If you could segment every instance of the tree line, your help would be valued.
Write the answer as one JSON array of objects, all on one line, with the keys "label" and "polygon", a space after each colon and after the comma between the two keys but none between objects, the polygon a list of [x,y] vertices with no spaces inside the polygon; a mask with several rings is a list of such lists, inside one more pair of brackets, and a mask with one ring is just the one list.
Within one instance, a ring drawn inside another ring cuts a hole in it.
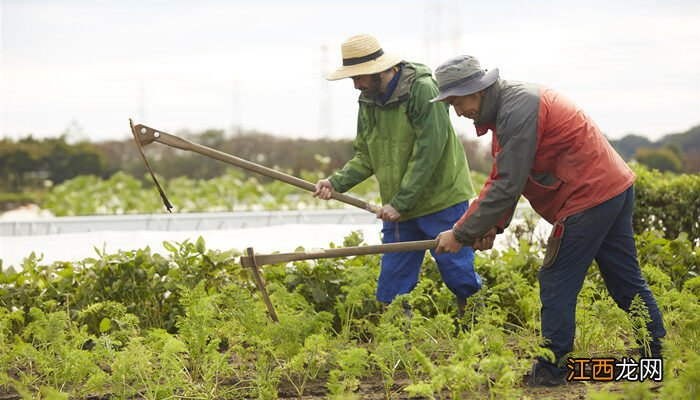
[{"label": "tree line", "polygon": [[700,172],[700,124],[685,132],[666,135],[658,140],[653,142],[646,137],[630,134],[618,140],[610,140],[612,145],[625,160],[635,160],[651,168],[664,172],[684,172],[694,174]]},{"label": "tree line", "polygon": [[[94,175],[106,179],[119,170],[141,179],[145,177],[146,171],[133,139],[94,142],[82,141],[70,143],[65,135],[52,138],[36,139],[31,135],[17,140],[5,139],[0,140],[0,192],[19,193],[28,190],[40,190],[80,175]],[[302,171],[318,171],[328,174],[340,167],[353,156],[353,139],[313,139],[285,138],[255,131],[246,131],[231,135],[219,129],[211,129],[201,132],[180,131],[177,135],[206,146],[270,167],[279,169],[299,177]],[[700,173],[700,126],[680,134],[668,135],[654,143],[641,136],[629,135],[619,140],[611,140],[612,144],[625,160],[635,160],[649,167],[662,171]],[[176,149],[165,145],[153,144],[144,149],[155,172],[166,179],[182,176],[197,179],[210,179],[222,175],[229,165],[197,154]],[[487,174],[491,171],[492,160],[490,152],[475,141],[462,138],[471,170]]]},{"label": "tree line", "polygon": [[79,175],[91,174],[103,177],[108,175],[109,167],[105,156],[98,147],[93,144],[86,142],[71,144],[67,143],[65,135],[55,138],[35,139],[31,135],[16,141],[8,139],[0,139],[0,191],[18,192],[30,187],[41,187],[46,182],[59,183]]},{"label": "tree line", "polygon": [[[94,175],[106,179],[119,170],[136,177],[143,178],[146,170],[133,139],[69,143],[65,135],[56,138],[38,139],[28,136],[18,140],[4,139],[0,140],[0,191],[14,192],[54,185],[80,175]],[[197,133],[183,131],[176,135],[226,153],[298,176],[304,171],[318,171],[327,174],[341,168],[354,154],[352,139],[313,139],[285,138],[254,131],[228,135],[222,130],[213,129]],[[151,166],[158,175],[167,179],[182,176],[197,179],[209,179],[221,176],[230,165],[193,153],[158,144],[152,144],[144,149]],[[474,141],[463,140],[464,145],[472,170],[488,173],[492,162],[490,155]]]}]

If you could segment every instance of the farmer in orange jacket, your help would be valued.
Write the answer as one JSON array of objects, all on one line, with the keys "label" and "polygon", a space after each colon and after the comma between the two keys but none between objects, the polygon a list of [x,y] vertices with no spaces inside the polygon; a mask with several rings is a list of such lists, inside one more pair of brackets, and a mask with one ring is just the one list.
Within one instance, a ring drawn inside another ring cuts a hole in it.
[{"label": "farmer in orange jacket", "polygon": [[453,252],[477,242],[492,244],[494,235],[502,232],[508,225],[521,194],[527,198],[534,210],[554,226],[550,236],[543,265],[539,273],[542,335],[547,346],[555,355],[555,363],[540,358],[534,365],[528,384],[552,386],[564,383],[566,355],[572,351],[574,342],[576,301],[589,267],[595,258],[610,295],[622,310],[629,311],[633,297],[639,295],[648,309],[651,319],[647,326],[652,339],[649,349],[642,349],[642,356],[661,357],[661,340],[666,333],[659,308],[641,273],[638,262],[632,222],[635,175],[610,145],[590,117],[574,103],[553,90],[534,84],[499,79],[498,69],[487,71],[482,69],[477,59],[471,56],[460,56],[444,62],[435,72],[440,92],[432,101],[443,101],[453,106],[457,115],[473,119],[478,136],[492,132],[492,154],[495,161],[491,172],[479,196],[452,229],[439,234],[437,252]]}]

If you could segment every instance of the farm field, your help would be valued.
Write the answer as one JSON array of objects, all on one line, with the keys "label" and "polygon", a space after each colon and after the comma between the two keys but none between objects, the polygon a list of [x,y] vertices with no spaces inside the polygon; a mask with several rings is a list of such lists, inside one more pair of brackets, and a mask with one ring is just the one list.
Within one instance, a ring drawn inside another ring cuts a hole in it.
[{"label": "farm field", "polygon": [[429,0],[404,2],[232,1],[0,1],[0,400],[213,400],[226,399],[511,400],[700,400],[700,69],[700,2],[480,2]]},{"label": "farm field", "polygon": [[[635,226],[642,272],[659,302],[668,332],[665,343],[662,382],[578,382],[555,388],[529,388],[522,383],[534,357],[541,355],[538,274],[543,259],[543,236],[536,234],[536,221],[524,214],[522,224],[513,224],[494,251],[477,253],[476,268],[483,278],[484,288],[470,299],[465,316],[458,319],[455,301],[442,282],[433,259],[427,253],[417,289],[383,309],[374,297],[380,257],[374,256],[299,262],[260,267],[280,322],[272,322],[249,270],[240,266],[239,256],[252,240],[243,233],[225,240],[191,231],[139,247],[94,246],[78,257],[42,259],[41,252],[61,235],[35,237],[36,250],[0,263],[0,398],[158,399],[179,398],[201,399],[348,398],[389,399],[406,398],[697,399],[700,370],[700,304],[698,195],[700,183],[699,175],[667,175],[637,166]],[[579,297],[574,358],[638,357],[638,340],[644,345],[646,310],[637,306],[630,315],[615,307],[594,264]],[[259,209],[256,199],[264,198],[266,209],[314,209],[319,204],[299,204],[299,195],[275,183],[263,184],[234,172],[208,181],[181,178],[165,181],[165,188],[180,211],[203,212]],[[42,205],[54,215],[125,214],[155,212],[163,207],[153,190],[130,176],[117,173],[108,180],[82,176],[53,187]],[[345,237],[326,228],[309,246],[325,247],[330,240],[343,247],[377,243],[376,228],[368,227]],[[268,237],[276,246],[259,248],[257,252],[290,251],[282,243],[303,242],[301,231],[291,231],[286,239]],[[376,187],[370,182],[358,189],[363,197],[376,200]],[[20,237],[1,237],[5,243]]]},{"label": "farm field", "polygon": [[[539,298],[536,278],[543,250],[523,238],[515,248],[477,255],[476,266],[485,283],[481,292],[470,299],[464,319],[457,319],[453,297],[442,283],[432,258],[426,257],[418,288],[382,310],[374,298],[379,267],[378,255],[261,267],[280,322],[271,321],[250,273],[238,264],[238,251],[209,250],[203,240],[163,244],[166,251],[159,255],[148,248],[111,254],[100,253],[81,261],[46,264],[33,257],[26,258],[19,273],[5,267],[0,277],[0,389],[4,398],[305,398],[580,398],[603,399],[652,398],[697,398],[699,369],[700,304],[699,251],[685,235],[667,241],[659,231],[646,231],[637,237],[642,269],[662,309],[668,333],[664,348],[663,381],[574,383],[558,388],[533,389],[523,386],[522,377],[529,369],[532,357],[539,354]],[[594,265],[579,298],[575,357],[637,357],[635,335],[644,335],[645,310],[641,307],[629,316],[614,306]],[[353,233],[339,246],[361,245],[361,235]],[[403,304],[410,304],[413,316],[407,319]]]}]

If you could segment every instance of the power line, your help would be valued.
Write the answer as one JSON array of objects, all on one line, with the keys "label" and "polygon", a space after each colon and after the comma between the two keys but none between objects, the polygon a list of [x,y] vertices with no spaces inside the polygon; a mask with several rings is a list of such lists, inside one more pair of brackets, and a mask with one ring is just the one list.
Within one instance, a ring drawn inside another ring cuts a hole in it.
[{"label": "power line", "polygon": [[329,137],[332,135],[332,112],[330,88],[324,77],[328,74],[329,57],[328,59],[328,46],[324,44],[320,46],[320,77],[319,82],[320,86],[319,91],[319,126],[320,136]]}]

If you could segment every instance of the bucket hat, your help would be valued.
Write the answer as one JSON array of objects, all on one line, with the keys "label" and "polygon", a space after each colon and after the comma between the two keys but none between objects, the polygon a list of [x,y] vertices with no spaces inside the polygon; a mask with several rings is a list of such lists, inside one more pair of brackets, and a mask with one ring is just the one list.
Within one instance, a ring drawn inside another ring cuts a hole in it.
[{"label": "bucket hat", "polygon": [[452,96],[463,96],[475,93],[486,88],[495,82],[499,77],[499,72],[497,68],[490,71],[483,70],[477,58],[467,55],[461,55],[453,58],[443,63],[436,69],[435,76],[437,81],[439,92],[438,96],[430,100],[432,102],[441,101]]},{"label": "bucket hat", "polygon": [[351,37],[342,43],[341,48],[343,63],[341,67],[327,75],[326,80],[337,80],[362,75],[369,75],[379,73],[388,69],[400,63],[403,59],[396,55],[385,53],[376,38],[370,35],[363,34]]}]

